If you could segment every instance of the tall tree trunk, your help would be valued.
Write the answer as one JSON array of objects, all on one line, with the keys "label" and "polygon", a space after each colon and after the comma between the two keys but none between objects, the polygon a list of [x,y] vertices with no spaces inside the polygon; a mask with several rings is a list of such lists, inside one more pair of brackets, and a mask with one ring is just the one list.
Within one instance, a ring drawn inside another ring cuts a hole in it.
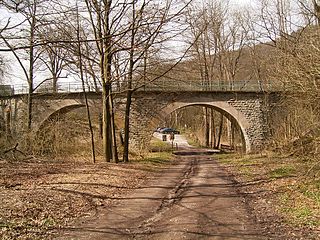
[{"label": "tall tree trunk", "polygon": [[101,123],[102,127],[103,150],[103,157],[106,162],[110,162],[111,156],[110,147],[109,128],[108,126],[110,121],[109,112],[109,107],[108,94],[109,96],[108,84],[106,75],[107,73],[105,69],[106,61],[105,54],[103,51],[100,58],[100,70],[101,74],[102,90],[102,119]]},{"label": "tall tree trunk", "polygon": [[313,0],[314,8],[314,13],[316,17],[317,21],[317,25],[320,25],[320,3],[317,3],[317,0]]},{"label": "tall tree trunk", "polygon": [[220,123],[219,130],[219,134],[218,136],[216,148],[219,148],[220,146],[222,133],[223,125],[223,115],[221,112]]},{"label": "tall tree trunk", "polygon": [[53,80],[52,85],[52,89],[53,93],[57,93],[58,92],[58,88],[57,83],[58,79],[55,73],[53,76],[52,82]]},{"label": "tall tree trunk", "polygon": [[104,57],[104,63],[103,67],[104,71],[104,79],[106,86],[106,95],[105,104],[106,104],[104,108],[106,112],[104,114],[106,119],[102,123],[107,125],[104,127],[105,131],[104,135],[105,139],[104,151],[109,153],[104,156],[108,157],[109,162],[111,157],[114,162],[117,162],[117,149],[115,131],[113,102],[112,95],[112,81],[111,70],[113,53],[112,50],[112,37],[110,31],[110,15],[112,0],[105,0],[104,5],[105,17],[100,20],[103,21],[103,32],[104,37],[103,41]]},{"label": "tall tree trunk", "polygon": [[[112,108],[109,103],[111,102],[109,98],[110,94],[111,80],[111,60],[112,58],[110,26],[110,15],[112,0],[98,1],[93,1],[85,0],[86,5],[88,10],[92,27],[93,28],[96,41],[97,48],[99,52],[100,58],[100,62],[99,64],[101,76],[102,92],[102,124],[103,152],[103,157],[106,162],[110,162],[112,155],[111,123],[111,119],[110,108]],[[96,21],[93,20],[96,18]]]},{"label": "tall tree trunk", "polygon": [[227,120],[227,125],[228,137],[229,145],[232,149],[234,145],[234,125],[233,120]]},{"label": "tall tree trunk", "polygon": [[[32,115],[33,99],[32,95],[33,91],[33,83],[29,81],[28,84],[29,90],[28,88],[27,104],[28,104],[27,107],[27,116],[28,120],[27,125],[28,130],[31,130],[32,120]],[[31,77],[30,75],[29,77]]]},{"label": "tall tree trunk", "polygon": [[128,82],[127,86],[126,107],[125,113],[124,140],[124,144],[123,161],[128,163],[129,159],[129,144],[130,124],[130,114],[133,90],[132,89],[133,74],[134,62],[134,56],[135,32],[136,34],[135,23],[136,19],[135,6],[136,1],[134,0],[132,3],[132,17],[131,36],[131,40],[130,47],[131,45],[129,60],[129,65]]},{"label": "tall tree trunk", "polygon": [[102,102],[103,107],[102,120],[102,128],[103,148],[103,153],[104,159],[106,162],[110,162],[111,156],[110,148],[109,125],[110,120],[108,94],[108,88],[106,83],[103,83],[102,94],[102,98],[103,104]]},{"label": "tall tree trunk", "polygon": [[204,115],[205,119],[205,146],[208,147],[209,147],[209,141],[210,131],[209,120],[209,116],[208,107],[204,107],[205,109],[204,108],[205,112],[204,110],[205,117]]},{"label": "tall tree trunk", "polygon": [[112,93],[112,79],[111,75],[112,55],[110,47],[111,45],[110,40],[111,42],[111,40],[108,36],[105,43],[105,52],[104,57],[105,55],[104,66],[104,70],[106,86],[106,94],[107,92],[106,100],[105,104],[106,104],[105,108],[106,112],[106,121],[102,121],[107,125],[106,128],[106,146],[105,144],[106,149],[104,150],[108,151],[108,160],[112,159],[113,161],[117,163],[118,161],[117,144],[115,131],[114,113],[114,109]]},{"label": "tall tree trunk", "polygon": [[109,93],[109,97],[110,115],[110,125],[111,139],[112,147],[111,151],[112,157],[113,162],[118,163],[118,153],[117,149],[116,132],[115,122],[114,113],[114,108],[112,94],[112,90],[110,86]]},{"label": "tall tree trunk", "polygon": [[129,160],[129,143],[130,125],[130,113],[132,98],[132,92],[133,91],[129,90],[127,92],[126,102],[125,117],[124,135],[124,145],[123,160],[124,162],[128,162]]},{"label": "tall tree trunk", "polygon": [[215,109],[211,108],[211,141],[210,145],[212,149],[213,146],[215,149],[216,145],[216,132],[215,125],[214,114],[214,110]]},{"label": "tall tree trunk", "polygon": [[[28,120],[27,125],[28,130],[31,130],[32,120],[33,99],[33,97],[32,95],[34,90],[33,89],[34,68],[34,39],[36,20],[35,15],[32,16],[30,31],[31,29],[29,43],[30,44],[29,61],[29,67],[28,90],[28,102],[27,111],[28,117],[27,115]],[[36,4],[34,4],[33,8],[34,14],[36,11]]]},{"label": "tall tree trunk", "polygon": [[[95,149],[94,136],[93,129],[92,125],[90,112],[87,95],[85,87],[85,82],[84,78],[83,69],[82,55],[80,39],[80,26],[79,19],[76,20],[78,25],[77,32],[78,48],[79,60],[80,76],[82,84],[83,91],[85,99],[85,103],[86,107],[88,124],[90,132],[91,139],[92,159],[93,163],[97,162],[96,161],[95,154]],[[54,86],[54,90],[56,90],[57,77],[53,79]],[[78,16],[79,13],[77,13],[77,18],[78,18],[79,14]]]}]

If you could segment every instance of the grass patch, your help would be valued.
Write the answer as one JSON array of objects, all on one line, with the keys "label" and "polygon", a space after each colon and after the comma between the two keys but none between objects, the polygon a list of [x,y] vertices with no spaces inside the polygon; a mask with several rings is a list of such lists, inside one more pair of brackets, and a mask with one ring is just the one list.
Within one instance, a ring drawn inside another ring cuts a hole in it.
[{"label": "grass patch", "polygon": [[295,168],[293,166],[287,165],[288,166],[284,166],[271,170],[268,175],[269,175],[270,178],[283,178],[293,176],[296,172]]},{"label": "grass patch", "polygon": [[307,182],[301,183],[298,188],[301,193],[306,197],[311,199],[316,202],[320,209],[320,179],[317,180],[315,180]]},{"label": "grass patch", "polygon": [[261,163],[260,158],[261,157],[257,157],[254,155],[245,155],[245,156],[238,154],[235,153],[231,154],[219,154],[215,155],[219,162],[223,164],[231,164],[235,166],[236,167],[242,167],[246,166],[250,167],[250,165],[254,165],[259,164]]},{"label": "grass patch", "polygon": [[170,162],[173,158],[173,156],[171,152],[154,152],[147,154],[145,157],[139,160],[137,161],[139,162],[154,165],[161,165]]},{"label": "grass patch", "polygon": [[308,206],[304,206],[302,207],[293,209],[293,212],[296,218],[300,219],[304,221],[311,216],[312,216],[312,208],[311,210]]},{"label": "grass patch", "polygon": [[218,158],[219,162],[224,163],[229,163],[234,161],[235,158],[236,160],[236,154],[220,153],[215,155],[214,155],[217,160]]},{"label": "grass patch", "polygon": [[196,139],[188,137],[187,141],[189,145],[196,147],[204,147],[202,146],[201,146],[200,142]]},{"label": "grass patch", "polygon": [[287,219],[291,219],[292,224],[297,225],[315,226],[319,226],[320,222],[314,218],[314,214],[312,209],[308,206],[303,205],[305,206],[295,207],[288,209],[288,212],[290,216],[291,217]]},{"label": "grass patch", "polygon": [[310,229],[319,229],[320,225],[320,179],[317,174],[308,174],[308,170],[315,162],[305,158],[300,158],[289,156],[286,157],[273,153],[264,154],[248,155],[243,156],[235,154],[221,154],[215,155],[219,162],[229,168],[234,174],[239,182],[244,182],[253,180],[266,179],[272,180],[256,186],[258,188],[270,192],[270,194],[264,196],[266,200],[275,204],[269,207],[273,207],[283,218],[287,224],[297,227],[310,227]]},{"label": "grass patch", "polygon": [[288,192],[281,197],[281,199],[282,199],[280,211],[281,211],[288,223],[293,224],[291,225],[299,226],[304,225],[302,226],[316,227],[320,226],[320,221],[317,212],[317,210],[315,209],[310,205],[306,202],[301,199],[299,201],[297,197],[288,196]]},{"label": "grass patch", "polygon": [[150,143],[150,152],[145,154],[139,158],[134,161],[139,163],[146,164],[148,171],[152,169],[156,171],[157,167],[161,167],[163,165],[168,163],[173,160],[172,147],[170,143],[161,140],[157,138],[153,137]]},{"label": "grass patch", "polygon": [[172,147],[170,143],[169,145],[168,142],[162,141],[159,139],[153,137],[150,143],[150,148],[151,152],[168,152],[172,151]]},{"label": "grass patch", "polygon": [[205,147],[203,146],[202,146],[199,140],[195,134],[194,131],[193,131],[189,129],[185,129],[183,132],[183,134],[187,137],[187,141],[189,145],[196,147]]},{"label": "grass patch", "polygon": [[255,174],[252,170],[252,169],[245,166],[243,166],[239,168],[239,170],[243,176],[245,176],[247,180],[254,180]]}]

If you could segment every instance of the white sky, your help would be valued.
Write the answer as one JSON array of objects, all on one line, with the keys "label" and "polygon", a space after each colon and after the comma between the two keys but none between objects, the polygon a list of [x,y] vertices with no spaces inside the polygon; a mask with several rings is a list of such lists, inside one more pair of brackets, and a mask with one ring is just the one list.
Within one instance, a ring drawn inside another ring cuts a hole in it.
[{"label": "white sky", "polygon": [[[3,52],[1,53],[0,54],[5,57],[4,58],[7,63],[8,68],[5,75],[4,79],[7,84],[12,84],[17,85],[22,84],[26,84],[25,76],[22,73],[21,67],[20,67],[11,53],[7,52]],[[230,6],[231,7],[236,9],[240,7],[248,7],[252,6],[255,1],[256,3],[256,0],[229,0]],[[0,22],[7,17],[7,13],[1,9],[0,10]],[[220,0],[223,1],[225,0]]]},{"label": "white sky", "polygon": [[246,6],[250,5],[248,6],[253,5],[251,4],[256,1],[252,0],[230,0],[230,4],[236,6]]},{"label": "white sky", "polygon": [[[10,84],[26,84],[26,82],[25,77],[21,74],[20,67],[16,62],[16,61],[9,52],[4,52],[6,53],[1,52],[3,53],[0,53],[2,56],[5,56],[5,61],[6,59],[9,63],[9,70],[5,77],[6,82]],[[253,8],[254,6],[258,1],[259,0],[229,0],[230,6],[231,7],[235,9],[246,8]],[[1,20],[4,16],[4,12],[0,10],[0,22],[2,21]],[[223,1],[225,0],[220,0]]]}]

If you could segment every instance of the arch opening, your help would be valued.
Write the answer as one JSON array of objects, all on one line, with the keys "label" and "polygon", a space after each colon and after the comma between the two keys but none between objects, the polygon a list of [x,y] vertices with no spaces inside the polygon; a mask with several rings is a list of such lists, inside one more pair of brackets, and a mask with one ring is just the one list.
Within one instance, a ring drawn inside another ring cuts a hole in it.
[{"label": "arch opening", "polygon": [[44,118],[40,123],[36,129],[36,133],[37,132],[44,128],[47,124],[53,120],[58,118],[62,115],[66,114],[76,109],[78,109],[86,106],[83,104],[72,104],[74,105],[69,105],[58,109],[53,112],[50,113],[46,116]]},{"label": "arch opening", "polygon": [[[91,143],[89,140],[91,136],[90,129],[88,125],[87,114],[85,107],[85,105],[79,104],[74,104],[58,108],[58,109],[47,114],[45,119],[38,126],[37,131],[34,130],[33,143],[31,147],[32,151],[40,155],[49,155],[53,157],[70,157],[79,156],[87,158],[91,157]],[[98,141],[99,137],[100,137],[98,125],[98,116],[95,112],[91,112],[92,126],[93,126],[95,142],[95,147],[96,151],[101,152],[101,147]]]},{"label": "arch opening", "polygon": [[243,113],[242,113],[226,102],[198,102],[188,103],[176,102],[168,105],[161,109],[158,113],[150,122],[151,127],[154,129],[158,127],[162,124],[166,124],[162,121],[167,118],[166,117],[175,112],[188,107],[203,107],[211,109],[225,117],[232,124],[239,130],[239,137],[242,143],[242,150],[247,153],[251,152],[251,143],[247,132],[250,125]]}]

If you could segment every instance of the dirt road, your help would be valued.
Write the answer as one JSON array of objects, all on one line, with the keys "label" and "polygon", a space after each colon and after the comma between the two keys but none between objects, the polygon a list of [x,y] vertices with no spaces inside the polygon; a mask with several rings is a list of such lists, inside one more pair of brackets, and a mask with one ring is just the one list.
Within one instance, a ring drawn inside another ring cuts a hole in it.
[{"label": "dirt road", "polygon": [[160,175],[151,181],[146,186],[136,189],[132,194],[119,199],[116,205],[108,209],[101,208],[95,219],[88,220],[64,231],[57,239],[173,239],[266,239],[258,225],[250,214],[243,196],[239,195],[235,185],[227,174],[210,156],[199,154],[201,150],[193,150],[192,154],[187,151],[181,152],[174,164],[165,169]]}]

